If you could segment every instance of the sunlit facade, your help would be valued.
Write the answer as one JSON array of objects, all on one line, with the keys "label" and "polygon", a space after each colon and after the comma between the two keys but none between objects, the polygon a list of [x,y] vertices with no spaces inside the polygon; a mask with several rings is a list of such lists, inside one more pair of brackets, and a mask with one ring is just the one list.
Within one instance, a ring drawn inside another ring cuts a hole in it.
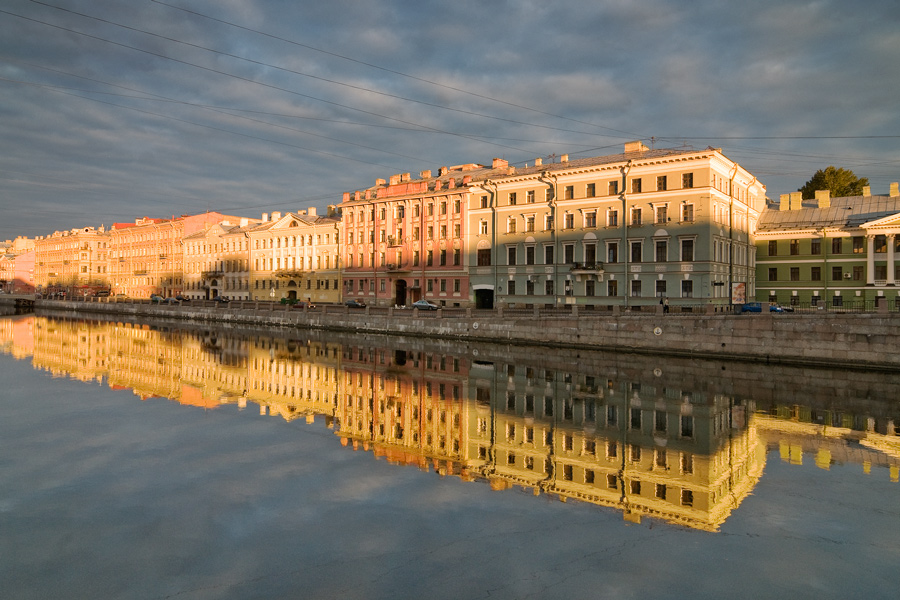
[{"label": "sunlit facade", "polygon": [[248,233],[258,222],[243,218],[237,223],[223,221],[203,230],[183,238],[184,260],[184,275],[182,295],[187,298],[208,300],[219,296],[234,300],[250,300],[250,241]]},{"label": "sunlit facade", "polygon": [[110,235],[104,228],[85,227],[66,231],[57,231],[50,235],[36,238],[34,244],[34,283],[36,288],[43,293],[56,293],[79,297],[90,295],[102,289],[108,289],[109,283],[107,258]]}]

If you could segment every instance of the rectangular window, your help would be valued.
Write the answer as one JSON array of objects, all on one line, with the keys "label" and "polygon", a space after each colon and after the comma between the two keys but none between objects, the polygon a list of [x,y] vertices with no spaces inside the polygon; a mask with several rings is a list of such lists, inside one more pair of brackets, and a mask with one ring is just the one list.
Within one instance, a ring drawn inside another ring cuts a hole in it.
[{"label": "rectangular window", "polygon": [[485,195],[480,197],[480,208],[488,208],[489,206],[489,197]]},{"label": "rectangular window", "polygon": [[453,266],[457,266],[461,265],[461,250],[457,248],[458,249],[454,249],[453,258]]},{"label": "rectangular window", "polygon": [[433,250],[429,250],[427,251],[426,252],[426,266],[433,266]]},{"label": "rectangular window", "polygon": [[840,281],[843,277],[842,267],[837,266],[832,268],[832,275],[831,277],[833,281]]},{"label": "rectangular window", "polygon": [[777,268],[769,268],[768,271],[768,281],[777,281]]},{"label": "rectangular window", "polygon": [[534,190],[530,190],[526,192],[526,202],[530,204],[535,202],[535,194]]},{"label": "rectangular window", "polygon": [[657,177],[657,191],[667,191],[667,176],[663,175]]},{"label": "rectangular window", "polygon": [[545,219],[544,229],[545,231],[549,231],[553,229],[554,225],[554,220],[552,215],[546,215],[544,221]]},{"label": "rectangular window", "polygon": [[693,204],[683,204],[682,207],[682,222],[692,222],[694,219],[694,209]]},{"label": "rectangular window", "polygon": [[607,263],[618,263],[618,242],[607,242]]},{"label": "rectangular window", "polygon": [[596,259],[596,244],[592,243],[586,243],[584,246],[584,262],[588,265],[593,265],[597,262]]},{"label": "rectangular window", "polygon": [[612,196],[617,195],[618,195],[619,192],[618,187],[618,181],[611,181],[608,185],[608,195]]},{"label": "rectangular window", "polygon": [[491,266],[491,251],[488,247],[488,249],[481,249],[477,250],[477,266]]},{"label": "rectangular window", "polygon": [[640,226],[642,223],[642,209],[637,207],[633,207],[631,211],[631,226]]},{"label": "rectangular window", "polygon": [[668,219],[667,214],[667,206],[657,206],[655,210],[656,223],[661,224],[666,223]]},{"label": "rectangular window", "polygon": [[852,252],[855,254],[861,254],[865,252],[865,241],[864,237],[860,236],[852,237]]},{"label": "rectangular window", "polygon": [[445,250],[441,250],[439,256],[440,267],[441,266],[446,266],[447,262],[447,251]]},{"label": "rectangular window", "polygon": [[655,289],[656,293],[656,297],[662,297],[666,296],[667,290],[667,284],[665,280],[656,280]]},{"label": "rectangular window", "polygon": [[545,255],[544,260],[544,264],[554,264],[554,248],[551,244],[544,247],[544,253]]},{"label": "rectangular window", "polygon": [[855,281],[863,281],[863,266],[854,266],[852,270],[852,279]]},{"label": "rectangular window", "polygon": [[607,283],[607,295],[611,297],[616,297],[618,294],[618,280],[609,280]]},{"label": "rectangular window", "polygon": [[569,200],[574,198],[574,186],[570,185],[564,187],[564,199],[565,199]]},{"label": "rectangular window", "polygon": [[811,255],[821,255],[822,252],[821,247],[821,239],[815,238],[810,240],[810,251]]},{"label": "rectangular window", "polygon": [[800,243],[798,239],[791,239],[789,247],[789,252],[791,256],[795,256],[800,254]]},{"label": "rectangular window", "polygon": [[508,295],[516,295],[516,281],[514,280],[508,280]]},{"label": "rectangular window", "polygon": [[566,213],[564,216],[564,229],[574,229],[574,214],[570,213]]},{"label": "rectangular window", "polygon": [[596,228],[596,212],[589,212],[585,214],[585,228]]},{"label": "rectangular window", "polygon": [[681,262],[691,262],[695,260],[694,253],[694,239],[682,239],[681,242]]},{"label": "rectangular window", "polygon": [[517,223],[515,217],[509,217],[507,223],[507,233],[515,233],[516,231],[516,225]]},{"label": "rectangular window", "polygon": [[831,251],[832,254],[842,254],[842,238],[833,238],[831,246],[832,246]]},{"label": "rectangular window", "polygon": [[693,298],[693,280],[682,280],[681,285],[681,296],[684,298]]},{"label": "rectangular window", "polygon": [[631,297],[637,298],[641,297],[642,293],[642,286],[640,280],[631,280]]},{"label": "rectangular window", "polygon": [[595,184],[593,183],[589,183],[587,184],[586,185],[586,197],[591,198],[595,197]]},{"label": "rectangular window", "polygon": [[574,244],[564,244],[563,248],[564,252],[564,264],[574,264]]},{"label": "rectangular window", "polygon": [[607,226],[612,227],[618,227],[618,210],[609,210],[607,213]]},{"label": "rectangular window", "polygon": [[531,265],[535,264],[535,246],[526,246],[525,251],[526,249],[526,264]]},{"label": "rectangular window", "polygon": [[667,262],[667,252],[668,242],[665,240],[657,240],[655,243],[655,262]]},{"label": "rectangular window", "polygon": [[549,203],[551,201],[554,199],[554,193],[553,188],[549,188],[545,189],[545,201]]},{"label": "rectangular window", "polygon": [[459,279],[454,279],[453,288],[453,292],[458,294],[461,290],[461,280]]},{"label": "rectangular window", "polygon": [[526,217],[526,232],[535,232],[535,215],[530,215]]},{"label": "rectangular window", "polygon": [[799,281],[800,279],[800,271],[799,267],[790,267],[790,281]]},{"label": "rectangular window", "polygon": [[811,275],[810,277],[811,281],[821,281],[821,267],[811,267]]},{"label": "rectangular window", "polygon": [[693,437],[694,425],[692,416],[684,415],[681,418],[681,437],[689,438]]},{"label": "rectangular window", "polygon": [[545,295],[551,296],[555,294],[554,282],[551,278],[545,281]]},{"label": "rectangular window", "polygon": [[771,239],[768,243],[768,256],[777,256],[777,241]]},{"label": "rectangular window", "polygon": [[632,263],[638,263],[642,262],[642,241],[632,241],[630,244],[630,259]]},{"label": "rectangular window", "polygon": [[589,280],[585,282],[585,296],[592,297],[596,295],[595,280]]},{"label": "rectangular window", "polygon": [[641,178],[634,178],[631,182],[631,193],[641,193],[642,189],[641,182]]},{"label": "rectangular window", "polygon": [[682,188],[687,189],[693,188],[693,173],[684,173],[682,176]]},{"label": "rectangular window", "polygon": [[513,206],[517,204],[517,196],[516,192],[510,192],[508,197],[509,205]]},{"label": "rectangular window", "polygon": [[488,233],[488,222],[485,220],[481,220],[479,223],[479,234],[482,235],[487,235]]},{"label": "rectangular window", "polygon": [[512,246],[507,248],[508,258],[508,265],[516,265],[517,251],[516,246]]}]

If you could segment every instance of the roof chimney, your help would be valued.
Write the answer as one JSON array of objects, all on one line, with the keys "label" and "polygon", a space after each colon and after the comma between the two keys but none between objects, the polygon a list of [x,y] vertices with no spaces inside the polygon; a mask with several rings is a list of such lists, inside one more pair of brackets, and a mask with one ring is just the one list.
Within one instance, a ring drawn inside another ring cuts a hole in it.
[{"label": "roof chimney", "polygon": [[865,197],[870,197],[871,195],[871,187],[869,186],[863,186],[863,190],[862,195]]},{"label": "roof chimney", "polygon": [[443,176],[446,175],[449,171],[449,167],[443,166],[439,168],[439,176]]},{"label": "roof chimney", "polygon": [[818,208],[829,208],[831,204],[830,190],[817,190],[815,193],[815,197],[817,202]]},{"label": "roof chimney", "polygon": [[790,192],[790,210],[798,210],[802,208],[802,192]]},{"label": "roof chimney", "polygon": [[423,179],[430,179],[432,175],[432,171],[430,170],[424,170],[420,172],[420,178]]},{"label": "roof chimney", "polygon": [[396,185],[400,183],[401,181],[401,176],[400,174],[397,174],[390,176],[390,185]]},{"label": "roof chimney", "polygon": [[890,185],[890,197],[894,198],[900,196],[900,185],[898,185],[898,182],[892,182]]},{"label": "roof chimney", "polygon": [[535,166],[542,166],[542,158],[536,158],[535,161]]},{"label": "roof chimney", "polygon": [[648,149],[639,139],[638,141],[626,142],[624,145],[624,153],[637,152],[642,152],[648,150]]},{"label": "roof chimney", "polygon": [[317,216],[317,209],[314,207],[308,207],[307,211],[307,215],[312,217]]},{"label": "roof chimney", "polygon": [[376,179],[375,184],[377,186],[383,186],[386,184],[386,180],[384,179]]},{"label": "roof chimney", "polygon": [[401,174],[401,182],[407,182],[411,180],[411,174],[409,172]]},{"label": "roof chimney", "polygon": [[560,161],[562,163],[567,163],[569,160],[569,155],[567,154],[563,154],[562,156],[561,154]]},{"label": "roof chimney", "polygon": [[267,213],[262,213],[261,218],[262,222],[265,223],[269,221],[269,214]]},{"label": "roof chimney", "polygon": [[494,158],[492,162],[492,169],[495,169],[504,168],[508,166],[508,161],[505,160],[500,158]]},{"label": "roof chimney", "polygon": [[790,194],[781,194],[779,198],[779,210],[784,211],[789,210],[790,206]]},{"label": "roof chimney", "polygon": [[242,217],[240,220],[240,227],[245,227],[249,225],[249,219],[246,217]]},{"label": "roof chimney", "polygon": [[348,192],[344,192],[343,195],[343,202],[348,202],[350,199],[350,193]]},{"label": "roof chimney", "polygon": [[281,212],[273,212],[272,215],[272,220],[275,221],[279,220],[280,219],[282,215]]}]

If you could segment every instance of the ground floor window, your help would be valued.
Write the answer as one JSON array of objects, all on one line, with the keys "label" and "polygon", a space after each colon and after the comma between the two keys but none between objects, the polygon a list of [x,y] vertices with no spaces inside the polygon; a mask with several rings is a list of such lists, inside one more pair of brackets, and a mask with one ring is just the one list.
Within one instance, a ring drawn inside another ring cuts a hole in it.
[{"label": "ground floor window", "polygon": [[681,285],[682,297],[685,298],[693,298],[693,280],[683,280]]}]

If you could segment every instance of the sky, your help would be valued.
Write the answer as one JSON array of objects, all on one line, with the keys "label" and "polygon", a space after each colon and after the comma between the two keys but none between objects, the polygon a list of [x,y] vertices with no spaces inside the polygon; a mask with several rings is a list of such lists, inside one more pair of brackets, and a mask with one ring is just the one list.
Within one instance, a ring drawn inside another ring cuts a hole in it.
[{"label": "sky", "polygon": [[838,1],[605,0],[557,2],[512,1],[346,0],[303,2],[289,0],[4,0],[0,5],[0,240],[50,234],[54,231],[215,210],[241,216],[339,204],[343,193],[373,186],[377,178],[499,158],[519,164],[620,153],[625,142],[639,139],[654,148],[717,147],[766,184],[770,199],[798,189],[818,170],[834,164],[869,179],[874,194],[887,194],[890,183],[900,179],[900,5],[896,0]]}]

